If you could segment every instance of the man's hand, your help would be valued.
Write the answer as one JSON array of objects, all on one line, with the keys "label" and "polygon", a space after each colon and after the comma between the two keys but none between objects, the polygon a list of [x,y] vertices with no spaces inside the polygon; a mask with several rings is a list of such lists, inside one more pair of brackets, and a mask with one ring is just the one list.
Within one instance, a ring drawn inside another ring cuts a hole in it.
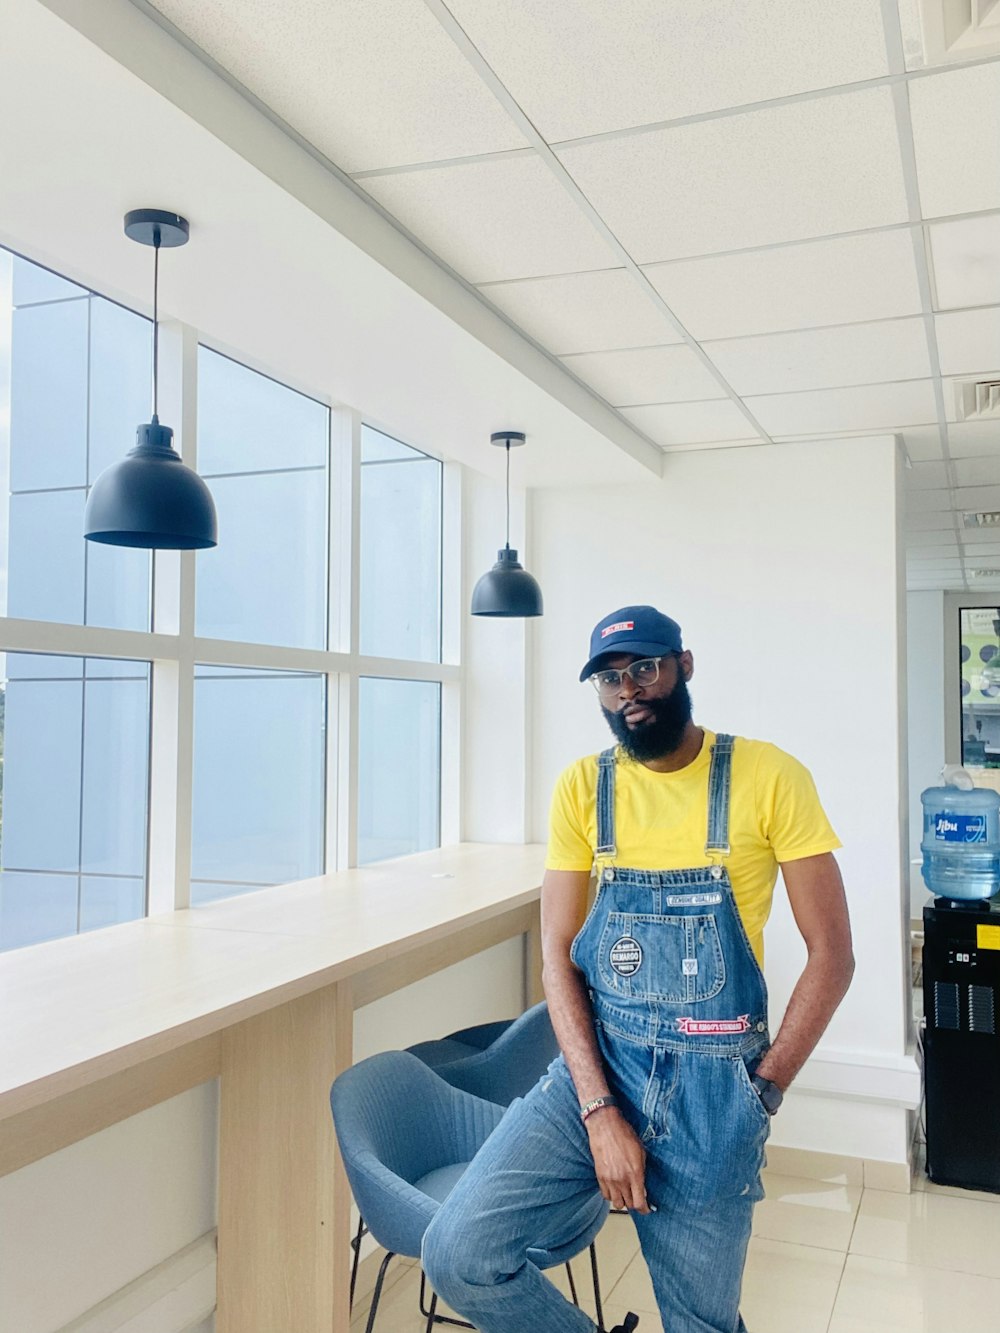
[{"label": "man's hand", "polygon": [[633,1129],[615,1107],[606,1107],[591,1113],[586,1122],[598,1182],[603,1196],[615,1208],[623,1208],[643,1213],[650,1212],[645,1186],[645,1169],[646,1153]]}]

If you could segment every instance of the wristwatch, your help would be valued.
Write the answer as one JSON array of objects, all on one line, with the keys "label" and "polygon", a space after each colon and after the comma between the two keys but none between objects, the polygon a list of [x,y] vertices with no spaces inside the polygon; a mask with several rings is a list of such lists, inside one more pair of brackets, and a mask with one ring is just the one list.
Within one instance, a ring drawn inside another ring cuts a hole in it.
[{"label": "wristwatch", "polygon": [[780,1088],[773,1082],[757,1074],[753,1074],[751,1081],[763,1105],[769,1116],[773,1117],[781,1106],[783,1099],[783,1094]]}]

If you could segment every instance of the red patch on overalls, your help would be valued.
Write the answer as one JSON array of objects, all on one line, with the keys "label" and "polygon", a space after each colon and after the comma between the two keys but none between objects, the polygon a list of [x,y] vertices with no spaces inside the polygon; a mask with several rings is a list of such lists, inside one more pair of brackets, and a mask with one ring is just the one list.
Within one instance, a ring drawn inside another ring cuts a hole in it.
[{"label": "red patch on overalls", "polygon": [[687,1017],[677,1018],[677,1026],[679,1031],[688,1035],[713,1034],[737,1034],[746,1032],[750,1029],[749,1014],[744,1014],[735,1019],[711,1020],[704,1020]]}]

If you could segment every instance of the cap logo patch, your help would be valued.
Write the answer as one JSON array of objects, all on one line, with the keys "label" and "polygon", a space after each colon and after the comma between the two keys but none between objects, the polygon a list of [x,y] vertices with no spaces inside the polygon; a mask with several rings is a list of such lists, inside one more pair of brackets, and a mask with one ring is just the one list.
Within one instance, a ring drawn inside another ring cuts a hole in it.
[{"label": "cap logo patch", "polygon": [[611,625],[604,628],[601,632],[601,638],[604,639],[615,633],[634,629],[634,621],[623,621]]}]

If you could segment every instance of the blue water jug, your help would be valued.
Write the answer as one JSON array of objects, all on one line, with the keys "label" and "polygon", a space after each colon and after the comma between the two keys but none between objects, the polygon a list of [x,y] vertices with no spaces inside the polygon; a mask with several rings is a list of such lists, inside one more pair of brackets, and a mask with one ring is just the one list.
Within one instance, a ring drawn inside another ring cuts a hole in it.
[{"label": "blue water jug", "polygon": [[976,900],[990,897],[1000,889],[1000,794],[990,789],[974,788],[970,776],[959,768],[944,771],[948,785],[927,788],[921,795],[923,809],[922,876],[929,890],[935,895],[952,899]]}]

